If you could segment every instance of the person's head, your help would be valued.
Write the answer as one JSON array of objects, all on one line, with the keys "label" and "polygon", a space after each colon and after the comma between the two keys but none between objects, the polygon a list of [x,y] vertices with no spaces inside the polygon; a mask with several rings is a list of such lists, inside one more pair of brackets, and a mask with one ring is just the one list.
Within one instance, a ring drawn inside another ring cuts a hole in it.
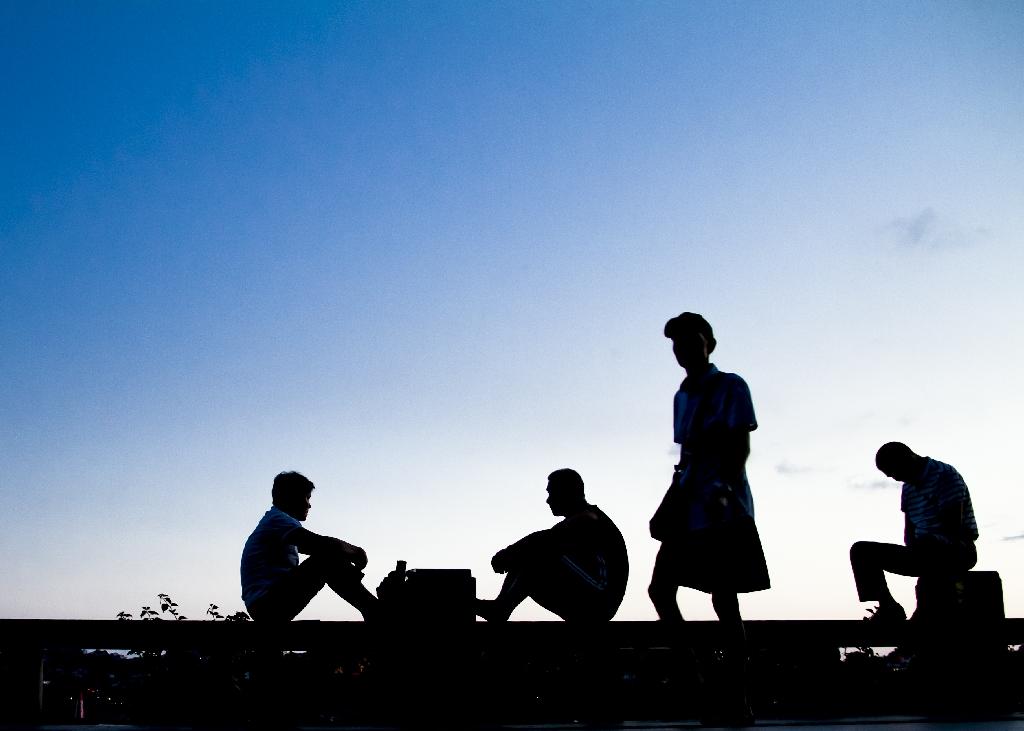
[{"label": "person's head", "polygon": [[300,473],[292,471],[280,472],[274,479],[272,490],[273,505],[301,522],[307,518],[311,506],[310,499],[315,486],[310,480]]},{"label": "person's head", "polygon": [[913,452],[907,445],[899,442],[890,442],[881,446],[876,453],[875,462],[878,469],[891,478],[903,482],[907,482],[917,477],[921,470],[920,463],[921,457]]},{"label": "person's head", "polygon": [[574,469],[564,468],[552,472],[548,477],[548,483],[547,487],[548,497],[546,501],[555,516],[567,516],[579,511],[586,503],[584,492],[584,484],[580,475]]},{"label": "person's head", "polygon": [[712,328],[706,319],[698,313],[684,312],[679,315],[670,319],[664,326],[664,335],[672,341],[674,354],[680,366],[688,370],[701,367],[707,364],[716,344]]}]

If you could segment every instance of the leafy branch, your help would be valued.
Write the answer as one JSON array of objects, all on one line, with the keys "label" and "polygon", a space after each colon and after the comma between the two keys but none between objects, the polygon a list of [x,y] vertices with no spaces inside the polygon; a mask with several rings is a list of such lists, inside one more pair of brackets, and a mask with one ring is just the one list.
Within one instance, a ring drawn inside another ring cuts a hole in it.
[{"label": "leafy branch", "polygon": [[220,608],[216,605],[211,603],[208,608],[206,614],[214,620],[226,621],[226,622],[249,621],[250,619],[249,615],[242,611],[237,611],[232,614],[225,615],[220,612]]},{"label": "leafy branch", "polygon": [[[138,616],[140,620],[148,621],[165,619],[165,614],[174,620],[184,620],[188,618],[184,615],[180,614],[177,603],[167,593],[162,593],[158,595],[159,605],[159,612],[151,606],[142,606]],[[249,621],[250,617],[243,611],[239,611],[229,614],[222,613],[217,605],[211,603],[205,614],[215,621]],[[116,620],[127,621],[134,619],[132,613],[121,611],[116,614]]]}]

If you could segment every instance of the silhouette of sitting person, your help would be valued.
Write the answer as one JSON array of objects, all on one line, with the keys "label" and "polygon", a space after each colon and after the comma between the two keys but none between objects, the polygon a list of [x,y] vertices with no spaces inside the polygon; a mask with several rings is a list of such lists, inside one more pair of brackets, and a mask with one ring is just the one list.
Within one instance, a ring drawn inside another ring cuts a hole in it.
[{"label": "silhouette of sitting person", "polygon": [[850,559],[860,600],[880,603],[870,619],[874,621],[901,621],[906,619],[906,611],[891,595],[884,575],[885,571],[906,576],[954,576],[969,570],[978,562],[975,542],[979,535],[969,492],[964,480],[954,467],[931,458],[915,454],[906,444],[890,441],[878,449],[875,460],[877,468],[889,477],[902,482],[901,509],[905,514],[904,545],[863,541],[855,543],[850,549]]},{"label": "silhouette of sitting person", "polygon": [[566,621],[607,621],[613,617],[623,598],[628,576],[628,558],[624,541],[618,528],[602,510],[586,501],[583,480],[573,469],[559,469],[548,475],[547,502],[554,515],[564,519],[549,529],[538,531],[497,552],[490,563],[496,573],[506,574],[501,590],[494,600],[476,600],[476,614],[489,621],[506,621],[514,609],[528,597]]},{"label": "silhouette of sitting person", "polygon": [[[282,472],[275,477],[272,489],[273,505],[264,515],[246,542],[242,553],[240,569],[243,601],[255,621],[290,621],[327,585],[339,596],[349,602],[367,619],[376,614],[379,600],[362,585],[362,569],[367,565],[367,556],[363,549],[339,539],[314,533],[301,526],[311,507],[312,482],[298,472]],[[299,553],[309,555],[300,564]]]}]

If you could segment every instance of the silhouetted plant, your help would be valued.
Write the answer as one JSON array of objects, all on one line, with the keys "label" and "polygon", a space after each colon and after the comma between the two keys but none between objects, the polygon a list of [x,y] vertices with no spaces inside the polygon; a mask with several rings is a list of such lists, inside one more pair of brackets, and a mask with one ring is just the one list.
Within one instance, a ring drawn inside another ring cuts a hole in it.
[{"label": "silhouetted plant", "polygon": [[[159,611],[152,606],[142,606],[138,616],[142,621],[160,621],[169,617],[176,621],[185,620],[186,616],[180,613],[178,604],[166,593],[158,593]],[[149,671],[153,676],[164,676],[169,672],[167,666],[172,654],[165,650],[151,649],[142,650],[129,648],[128,655],[140,657],[143,662],[148,663]],[[218,605],[210,603],[204,615],[213,621],[234,622],[250,621],[249,615],[243,610],[228,614],[223,613]],[[130,612],[120,611],[115,617],[121,621],[129,621],[135,618]],[[246,656],[247,652],[237,654],[231,662]],[[178,658],[179,664],[182,658]]]},{"label": "silhouetted plant", "polygon": [[217,620],[229,622],[240,621],[248,621],[251,619],[248,614],[242,611],[237,611],[232,614],[225,615],[220,612],[220,608],[216,605],[211,603],[208,608],[206,614],[216,621]]},{"label": "silhouetted plant", "polygon": [[[160,611],[158,612],[150,606],[142,606],[139,615],[140,620],[160,620],[164,619],[161,615],[168,614],[175,620],[184,620],[188,618],[179,612],[177,603],[166,593],[158,594]],[[224,615],[217,605],[211,603],[205,614],[215,621],[250,621],[249,615],[243,611],[237,611],[231,614]],[[123,621],[133,620],[133,616],[130,612],[121,611],[116,614],[116,619]]]}]

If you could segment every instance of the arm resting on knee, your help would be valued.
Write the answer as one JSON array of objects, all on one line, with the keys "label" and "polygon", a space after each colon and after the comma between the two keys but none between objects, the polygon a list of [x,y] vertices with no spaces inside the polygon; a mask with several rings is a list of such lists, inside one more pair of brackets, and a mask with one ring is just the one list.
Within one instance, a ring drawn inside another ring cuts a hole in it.
[{"label": "arm resting on knee", "polygon": [[303,528],[296,528],[289,536],[299,551],[304,554],[311,555],[329,554],[333,553],[352,563],[357,568],[361,570],[367,565],[367,557],[365,552],[362,548],[333,537],[320,535]]}]

